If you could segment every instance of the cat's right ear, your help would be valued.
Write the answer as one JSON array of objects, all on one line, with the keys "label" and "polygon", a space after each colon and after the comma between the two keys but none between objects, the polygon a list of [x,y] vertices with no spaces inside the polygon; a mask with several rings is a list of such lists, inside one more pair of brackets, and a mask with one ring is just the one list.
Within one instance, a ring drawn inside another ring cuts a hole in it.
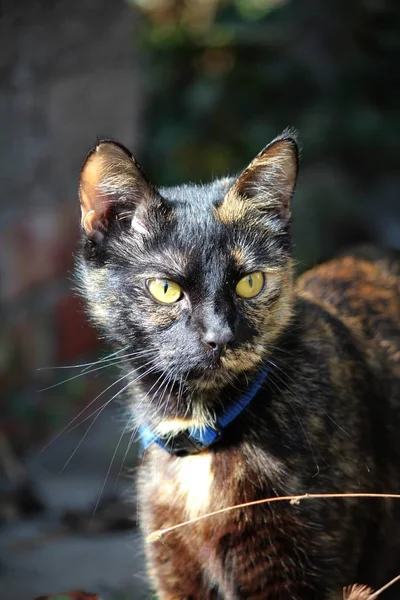
[{"label": "cat's right ear", "polygon": [[235,213],[240,217],[246,204],[255,208],[262,214],[279,218],[280,223],[287,223],[290,219],[290,205],[296,184],[298,169],[298,149],[295,133],[291,130],[286,130],[262,150],[242,173],[235,180],[219,210],[223,218],[230,220],[235,217]]},{"label": "cat's right ear", "polygon": [[113,219],[118,220],[121,224],[128,219],[134,229],[146,234],[146,228],[139,220],[134,218],[135,212],[139,205],[147,204],[151,200],[158,197],[158,193],[148,181],[137,163],[128,150],[118,143],[113,141],[106,140],[100,142],[88,155],[81,170],[79,184],[79,193],[81,208],[81,224],[87,236],[98,241],[103,238]]}]

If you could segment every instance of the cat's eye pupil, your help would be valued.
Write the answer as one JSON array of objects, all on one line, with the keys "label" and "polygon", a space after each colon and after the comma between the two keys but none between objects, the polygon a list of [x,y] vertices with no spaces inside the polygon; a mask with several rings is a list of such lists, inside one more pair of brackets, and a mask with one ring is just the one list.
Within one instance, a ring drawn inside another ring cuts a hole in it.
[{"label": "cat's eye pupil", "polygon": [[236,286],[236,292],[239,297],[246,299],[255,298],[262,291],[264,287],[265,279],[263,272],[259,271],[253,271],[255,272],[246,275],[241,279],[238,282]]},{"label": "cat's eye pupil", "polygon": [[176,302],[182,298],[182,288],[175,282],[167,279],[155,278],[153,279],[149,279],[145,282],[148,291],[153,298],[158,301],[165,304],[172,304]]}]

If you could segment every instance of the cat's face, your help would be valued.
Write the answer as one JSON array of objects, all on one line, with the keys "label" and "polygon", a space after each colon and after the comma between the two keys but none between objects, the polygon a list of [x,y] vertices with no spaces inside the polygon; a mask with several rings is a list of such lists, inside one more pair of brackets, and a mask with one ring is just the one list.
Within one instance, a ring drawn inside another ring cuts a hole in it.
[{"label": "cat's face", "polygon": [[238,178],[220,180],[205,186],[188,185],[157,190],[148,183],[137,164],[120,145],[103,141],[89,156],[82,169],[80,192],[85,245],[80,268],[81,279],[92,316],[113,342],[131,352],[143,352],[133,363],[151,369],[152,374],[170,373],[175,382],[188,382],[200,387],[222,385],[238,374],[256,370],[290,318],[292,289],[289,228],[290,213],[289,206],[297,175],[297,155],[295,142],[290,135],[283,135],[264,150]]}]

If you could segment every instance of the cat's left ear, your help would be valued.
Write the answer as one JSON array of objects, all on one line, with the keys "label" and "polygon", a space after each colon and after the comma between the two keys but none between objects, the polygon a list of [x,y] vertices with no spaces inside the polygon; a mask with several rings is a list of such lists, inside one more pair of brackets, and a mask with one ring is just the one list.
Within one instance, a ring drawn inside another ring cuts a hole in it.
[{"label": "cat's left ear", "polygon": [[142,233],[147,234],[146,227],[139,218],[139,207],[143,208],[153,201],[160,201],[160,196],[153,186],[149,183],[138,164],[127,149],[119,143],[109,140],[105,140],[100,142],[89,154],[81,170],[79,185],[79,193],[82,216],[81,220],[82,226],[87,236],[95,240],[101,240],[107,232],[113,222],[118,223],[122,226],[124,222]]},{"label": "cat's left ear", "polygon": [[291,131],[286,131],[262,150],[243,172],[238,176],[229,193],[253,203],[259,210],[274,213],[284,220],[290,219],[290,202],[294,192],[298,173],[298,147],[295,134]]}]

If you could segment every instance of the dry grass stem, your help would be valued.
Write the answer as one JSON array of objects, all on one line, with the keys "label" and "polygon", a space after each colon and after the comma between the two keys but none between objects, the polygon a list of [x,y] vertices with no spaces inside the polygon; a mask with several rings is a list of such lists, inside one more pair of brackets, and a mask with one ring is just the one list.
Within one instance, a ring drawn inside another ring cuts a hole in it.
[{"label": "dry grass stem", "polygon": [[400,580],[400,574],[394,578],[374,593],[371,588],[361,585],[355,585],[344,588],[343,593],[343,600],[374,600],[384,591]]},{"label": "dry grass stem", "polygon": [[386,590],[390,587],[395,583],[399,581],[400,581],[400,573],[381,588],[372,594],[369,600],[375,600],[382,592]]},{"label": "dry grass stem", "polygon": [[150,542],[159,540],[161,537],[170,532],[211,517],[238,509],[249,507],[266,503],[281,502],[287,501],[291,504],[296,505],[305,500],[331,498],[373,498],[400,499],[400,494],[361,493],[341,493],[307,494],[293,496],[284,496],[272,497],[254,501],[239,504],[217,510],[177,524],[164,529],[159,529],[149,534],[146,539]]}]

